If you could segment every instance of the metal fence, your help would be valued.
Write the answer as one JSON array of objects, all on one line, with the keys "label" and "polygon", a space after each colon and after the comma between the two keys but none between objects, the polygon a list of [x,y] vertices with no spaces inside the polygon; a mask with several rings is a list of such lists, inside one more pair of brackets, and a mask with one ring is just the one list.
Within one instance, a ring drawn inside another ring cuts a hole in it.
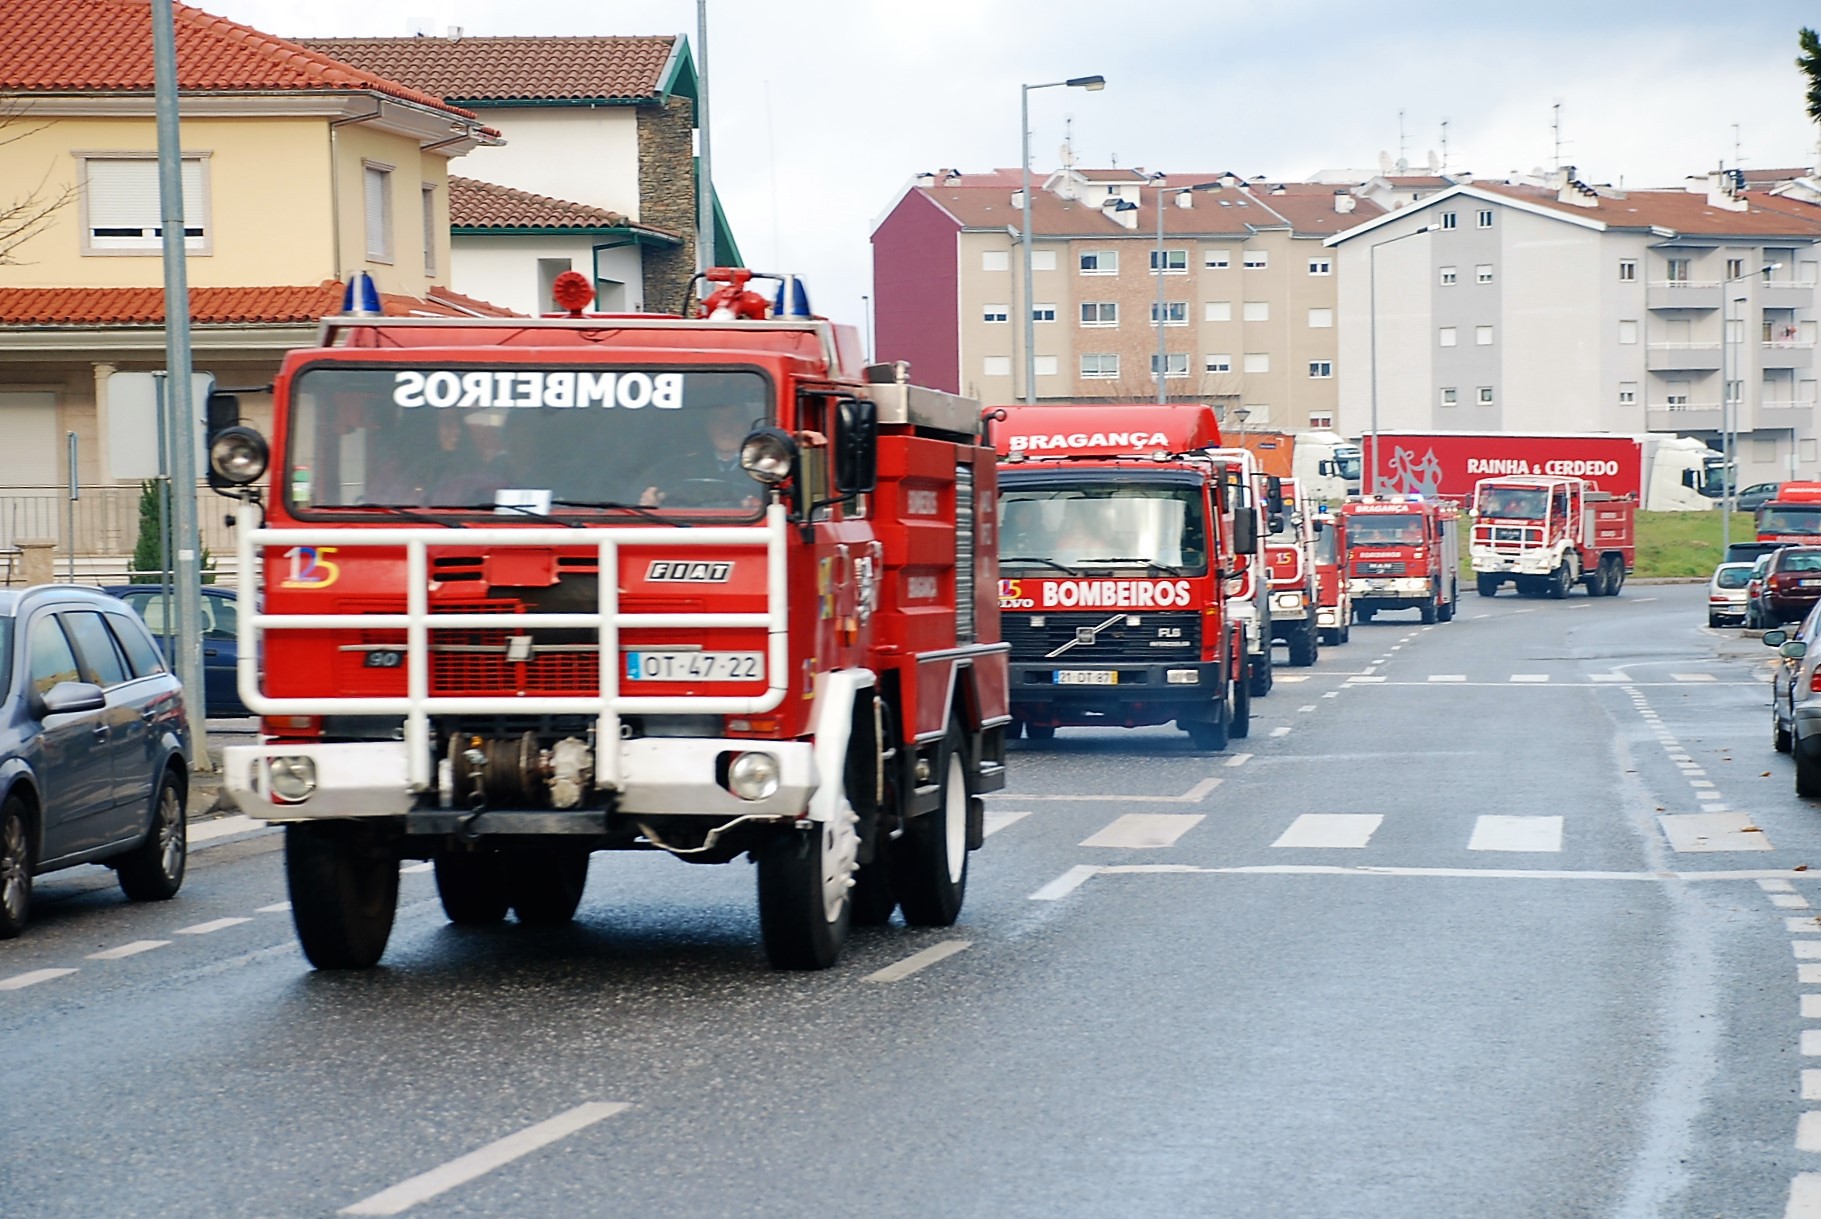
[{"label": "metal fence", "polygon": [[[136,485],[83,487],[73,511],[74,549],[81,568],[98,567],[124,572],[129,568],[138,539],[141,489]],[[63,557],[69,550],[70,505],[63,487],[11,487],[0,492],[0,552],[16,553],[20,540],[55,540],[61,575]],[[235,532],[224,519],[234,505],[206,489],[206,484],[198,489],[198,513],[203,543],[213,557],[231,562],[236,550]]]}]

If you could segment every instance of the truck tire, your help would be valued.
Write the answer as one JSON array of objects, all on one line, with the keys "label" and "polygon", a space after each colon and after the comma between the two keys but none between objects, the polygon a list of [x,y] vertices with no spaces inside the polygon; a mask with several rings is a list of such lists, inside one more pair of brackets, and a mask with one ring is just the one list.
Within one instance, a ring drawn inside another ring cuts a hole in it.
[{"label": "truck tire", "polygon": [[1192,745],[1197,751],[1218,752],[1228,748],[1230,732],[1228,703],[1223,698],[1214,709],[1214,718],[1206,720],[1196,720],[1182,721],[1182,725],[1189,735]]},{"label": "truck tire", "polygon": [[1438,606],[1438,621],[1445,623],[1452,621],[1456,616],[1459,595],[1458,583],[1451,583],[1449,599]]},{"label": "truck tire", "polygon": [[1422,624],[1432,624],[1437,621],[1439,614],[1439,594],[1419,607],[1419,618]]},{"label": "truck tire", "polygon": [[936,811],[908,820],[900,837],[891,845],[892,886],[908,926],[951,926],[956,920],[964,903],[968,868],[967,829],[969,796],[966,737],[959,722],[952,718],[937,759],[941,784]]},{"label": "truck tire", "polygon": [[506,856],[504,872],[506,895],[519,922],[526,926],[547,928],[565,925],[572,920],[584,892],[591,855],[588,849],[570,846],[534,848]]},{"label": "truck tire", "polygon": [[383,955],[395,917],[399,883],[398,853],[381,832],[363,824],[331,821],[287,825],[285,835],[285,869],[294,923],[303,952],[313,966],[322,970],[372,968]]},{"label": "truck tire", "polygon": [[1565,599],[1575,582],[1568,563],[1565,559],[1548,580],[1547,595],[1550,599]]},{"label": "truck tire", "polygon": [[1268,695],[1274,683],[1274,673],[1272,660],[1268,653],[1262,656],[1248,656],[1247,669],[1250,692],[1253,697],[1262,697]]},{"label": "truck tire", "polygon": [[174,897],[181,887],[186,870],[187,838],[183,783],[175,772],[166,770],[155,797],[150,825],[145,841],[116,862],[117,880],[124,894],[132,901],[163,901]]},{"label": "truck tire", "polygon": [[1308,667],[1315,664],[1319,653],[1319,642],[1314,618],[1305,619],[1301,627],[1288,639],[1289,663],[1294,667]]},{"label": "truck tire", "polygon": [[821,970],[836,961],[848,936],[852,913],[850,884],[857,869],[858,836],[855,827],[857,818],[850,811],[825,823],[806,823],[803,828],[787,830],[756,852],[758,909],[762,940],[767,959],[775,969]]},{"label": "truck tire", "polygon": [[504,858],[495,852],[444,852],[437,854],[433,861],[435,879],[441,904],[449,921],[459,926],[480,926],[498,924],[506,917],[509,906]]},{"label": "truck tire", "polygon": [[1350,641],[1351,609],[1340,615],[1341,625],[1339,629],[1339,641],[1343,646]]},{"label": "truck tire", "polygon": [[1249,735],[1252,695],[1249,682],[1243,677],[1239,680],[1231,682],[1229,691],[1228,704],[1230,710],[1228,729],[1229,739],[1244,739]]},{"label": "truck tire", "polygon": [[1792,751],[1795,765],[1795,791],[1798,796],[1811,798],[1821,796],[1821,756],[1806,756],[1799,746]]},{"label": "truck tire", "polygon": [[1362,624],[1368,624],[1372,622],[1376,611],[1373,607],[1357,607],[1354,611],[1355,620]]},{"label": "truck tire", "polygon": [[1626,571],[1622,557],[1616,555],[1611,557],[1612,566],[1605,592],[1606,596],[1617,596],[1623,587],[1626,577]]},{"label": "truck tire", "polygon": [[1025,734],[1028,739],[1035,742],[1045,742],[1053,740],[1056,732],[1056,727],[1052,725],[1031,723],[1025,723],[1024,728]]},{"label": "truck tire", "polygon": [[888,924],[897,906],[897,900],[891,887],[889,864],[884,855],[890,843],[882,842],[878,844],[879,855],[870,863],[859,865],[855,875],[855,883],[850,895],[851,912],[850,923],[857,926],[880,926]]},{"label": "truck tire", "polygon": [[1497,576],[1486,574],[1477,574],[1476,579],[1476,590],[1479,596],[1489,598],[1497,595],[1502,582]]}]

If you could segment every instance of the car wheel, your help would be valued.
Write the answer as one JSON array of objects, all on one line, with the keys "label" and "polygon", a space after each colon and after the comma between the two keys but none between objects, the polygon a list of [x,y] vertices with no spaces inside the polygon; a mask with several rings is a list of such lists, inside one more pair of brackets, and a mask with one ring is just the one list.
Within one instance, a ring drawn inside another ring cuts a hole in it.
[{"label": "car wheel", "polygon": [[25,802],[13,795],[0,808],[0,939],[15,938],[24,929],[28,916],[31,897],[33,865],[30,826]]},{"label": "car wheel", "polygon": [[161,901],[173,898],[182,886],[187,864],[187,825],[182,783],[174,772],[167,770],[158,788],[149,829],[143,842],[117,861],[117,881],[127,897],[134,901]]},{"label": "car wheel", "polygon": [[1787,754],[1792,752],[1793,742],[1793,735],[1790,729],[1784,725],[1774,705],[1772,709],[1773,725],[1773,748],[1777,753]]},{"label": "car wheel", "polygon": [[1793,751],[1795,766],[1795,790],[1797,795],[1803,797],[1814,797],[1821,796],[1821,755],[1805,755],[1802,750],[1797,749]]},{"label": "car wheel", "polygon": [[1709,628],[1718,628],[1721,624],[1719,616],[1710,612],[1707,617],[1707,624]]}]

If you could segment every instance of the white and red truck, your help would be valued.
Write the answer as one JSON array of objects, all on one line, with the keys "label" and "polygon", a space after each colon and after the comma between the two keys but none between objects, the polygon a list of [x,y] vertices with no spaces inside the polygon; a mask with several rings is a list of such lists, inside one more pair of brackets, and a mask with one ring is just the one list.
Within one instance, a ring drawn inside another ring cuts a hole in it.
[{"label": "white and red truck", "polygon": [[583,314],[593,290],[581,275],[559,276],[558,299],[570,314],[534,319],[328,318],[316,345],[288,353],[275,384],[272,439],[237,424],[211,435],[211,482],[243,499],[238,555],[246,587],[240,621],[240,695],[261,718],[259,743],[224,750],[224,788],[243,812],[285,826],[285,866],[296,933],[317,968],[365,968],[379,961],[392,929],[401,859],[431,860],[443,909],[452,922],[558,924],[574,917],[594,850],[662,851],[696,864],[755,859],[760,937],[775,967],[823,968],[837,957],[853,921],[946,925],[958,916],[983,828],[980,794],[1003,786],[1008,650],[998,634],[996,469],[976,402],[908,385],[903,366],[863,366],[855,332],[801,312],[779,317],[741,269],[714,269],[698,317]]},{"label": "white and red truck", "polygon": [[1286,645],[1290,665],[1305,668],[1317,662],[1321,640],[1319,617],[1320,594],[1316,558],[1316,531],[1320,526],[1312,503],[1306,501],[1295,478],[1281,478],[1276,482],[1283,509],[1270,517],[1266,548],[1266,565],[1269,575],[1271,638]]},{"label": "white and red truck", "polygon": [[1641,508],[1656,510],[1706,510],[1717,506],[1724,480],[1724,457],[1698,439],[1667,434],[1422,432],[1383,431],[1360,439],[1367,468],[1367,490],[1468,502],[1479,478],[1513,476],[1581,477],[1594,490],[1636,501]]},{"label": "white and red truck", "polygon": [[1457,512],[1450,502],[1396,494],[1355,497],[1341,506],[1347,544],[1348,590],[1356,620],[1366,624],[1381,610],[1418,609],[1422,623],[1447,622],[1455,616],[1458,604],[1459,533]]},{"label": "white and red truck", "polygon": [[1228,605],[1229,587],[1239,582],[1238,557],[1258,548],[1257,519],[1238,469],[1207,452],[1221,443],[1216,413],[1205,404],[1044,405],[997,407],[992,435],[1000,454],[999,606],[1004,636],[1011,647],[1010,703],[1015,733],[1046,741],[1062,726],[1177,724],[1199,749],[1217,750],[1249,732],[1251,698],[1244,626]]},{"label": "white and red truck", "polygon": [[1616,595],[1635,564],[1635,500],[1596,490],[1584,478],[1515,476],[1479,480],[1474,491],[1470,561],[1480,596],[1494,596],[1505,582],[1513,583],[1520,594],[1563,598],[1577,583],[1585,585],[1590,596]]},{"label": "white and red truck", "polygon": [[1269,532],[1271,519],[1285,510],[1280,477],[1266,473],[1261,467],[1258,453],[1250,447],[1228,447],[1206,450],[1223,465],[1229,488],[1229,503],[1250,517],[1260,544],[1255,552],[1239,551],[1235,561],[1237,579],[1228,582],[1227,611],[1239,625],[1245,638],[1249,694],[1264,698],[1274,686],[1273,641],[1274,637],[1269,575],[1262,542]]},{"label": "white and red truck", "polygon": [[1821,544],[1821,482],[1807,481],[1789,481],[1781,484],[1772,499],[1760,506],[1755,514],[1758,541],[1768,543],[1815,545]]},{"label": "white and red truck", "polygon": [[1318,513],[1315,537],[1315,565],[1318,594],[1317,624],[1324,646],[1336,646],[1349,642],[1352,617],[1352,607],[1346,570],[1347,541],[1344,514],[1324,510]]}]

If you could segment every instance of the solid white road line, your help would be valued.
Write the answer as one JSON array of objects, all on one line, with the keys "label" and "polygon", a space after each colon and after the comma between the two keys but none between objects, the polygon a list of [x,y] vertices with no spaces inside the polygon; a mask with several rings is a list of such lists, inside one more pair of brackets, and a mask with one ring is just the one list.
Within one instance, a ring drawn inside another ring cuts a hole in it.
[{"label": "solid white road line", "polygon": [[253,921],[249,918],[243,917],[225,917],[178,929],[174,934],[195,935],[205,935],[234,926]]},{"label": "solid white road line", "polygon": [[1251,753],[1240,753],[1231,756],[1223,763],[1228,767],[1238,767],[1251,759],[1254,755]]},{"label": "solid white road line", "polygon": [[292,904],[288,901],[283,901],[258,908],[256,913],[276,913],[289,912],[292,908]]},{"label": "solid white road line", "polygon": [[1136,813],[1123,815],[1078,845],[1090,848],[1142,849],[1164,848],[1174,845],[1181,836],[1205,819],[1202,814],[1149,814]]},{"label": "solid white road line", "polygon": [[1468,850],[1514,852],[1558,852],[1562,850],[1564,817],[1560,816],[1528,816],[1482,815],[1477,818]]},{"label": "solid white road line", "polygon": [[26,972],[0,980],[0,991],[9,991],[22,989],[46,981],[76,973],[75,968],[47,968]]},{"label": "solid white road line", "polygon": [[990,836],[1031,815],[1029,811],[1011,811],[989,810],[983,816],[983,836]]},{"label": "solid white road line", "polygon": [[861,981],[877,983],[887,983],[899,981],[925,968],[971,947],[972,942],[964,940],[951,940],[934,945],[864,977]]},{"label": "solid white road line", "polygon": [[1468,678],[1463,674],[1433,674],[1428,676],[1427,681],[1431,683],[1452,683],[1465,682]]},{"label": "solid white road line", "polygon": [[1189,804],[1202,802],[1223,781],[1217,777],[1209,777],[1202,780],[1180,796],[1109,794],[1055,794],[999,793],[999,797],[1021,801],[1071,801],[1168,803]]},{"label": "solid white road line", "polygon": [[340,1214],[393,1216],[629,1108],[625,1103],[589,1102],[532,1126],[344,1208]]},{"label": "solid white road line", "polygon": [[[1732,869],[1713,871],[1622,872],[1493,868],[1460,868],[1306,864],[1244,865],[1217,867],[1174,864],[1111,865],[1092,870],[1105,874],[1289,875],[1317,875],[1408,878],[1647,882],[1658,883],[1673,881],[1681,883],[1754,879],[1765,873],[1754,869]],[[1821,965],[1798,965],[1799,979],[1804,985],[1821,985]]]},{"label": "solid white road line", "polygon": [[1353,849],[1366,847],[1374,833],[1383,821],[1383,816],[1375,814],[1303,814],[1298,817],[1271,846],[1275,848]]},{"label": "solid white road line", "polygon": [[164,940],[139,940],[113,948],[89,954],[86,959],[97,960],[115,960],[122,959],[169,945],[172,941]]},{"label": "solid white road line", "polygon": [[234,835],[267,828],[267,823],[244,815],[237,814],[203,821],[187,826],[187,839],[191,846]]},{"label": "solid white road line", "polygon": [[1774,849],[1765,833],[1753,826],[1750,815],[1742,812],[1661,815],[1657,818],[1672,849],[1683,853],[1704,852],[1768,851]]},{"label": "solid white road line", "polygon": [[1062,875],[1031,894],[1029,900],[1038,901],[1052,901],[1059,900],[1071,893],[1099,872],[1101,868],[1091,865],[1076,865]]},{"label": "solid white road line", "polygon": [[1550,680],[1550,676],[1545,674],[1515,674],[1510,676],[1509,681],[1513,683],[1545,683]]}]

